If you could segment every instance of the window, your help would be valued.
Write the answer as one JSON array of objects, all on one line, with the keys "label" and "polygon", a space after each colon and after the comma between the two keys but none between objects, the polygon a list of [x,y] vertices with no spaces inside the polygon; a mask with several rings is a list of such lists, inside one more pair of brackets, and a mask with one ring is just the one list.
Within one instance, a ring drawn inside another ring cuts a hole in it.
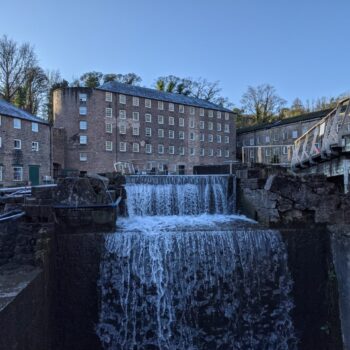
[{"label": "window", "polygon": [[229,113],[225,112],[225,120],[229,120]]},{"label": "window", "polygon": [[106,123],[105,126],[105,132],[108,133],[112,133],[112,124],[110,123]]},{"label": "window", "polygon": [[87,161],[87,153],[80,153],[79,156],[80,161]]},{"label": "window", "polygon": [[13,121],[13,127],[16,129],[21,129],[21,120],[16,118],[14,118]]},{"label": "window", "polygon": [[179,155],[184,155],[185,154],[185,150],[183,146],[180,146],[179,149]]},{"label": "window", "polygon": [[208,134],[208,140],[209,142],[213,142],[213,135],[212,134]]},{"label": "window", "polygon": [[164,124],[164,117],[162,115],[158,115],[158,124]]},{"label": "window", "polygon": [[228,144],[229,142],[229,136],[224,136],[224,143]]},{"label": "window", "polygon": [[113,147],[112,141],[106,141],[105,143],[105,147],[106,151],[112,151]]},{"label": "window", "polygon": [[268,157],[270,156],[271,152],[272,151],[268,148],[266,148],[265,151],[265,156]]},{"label": "window", "polygon": [[164,105],[163,101],[158,101],[158,110],[163,110],[164,109]]},{"label": "window", "polygon": [[119,103],[122,104],[126,104],[126,96],[121,94],[119,96]]},{"label": "window", "polygon": [[145,107],[147,108],[151,108],[151,100],[147,99],[145,99]]},{"label": "window", "polygon": [[150,144],[146,144],[145,147],[145,151],[147,154],[151,154],[152,152],[152,145]]},{"label": "window", "polygon": [[169,111],[174,111],[174,104],[173,103],[169,103],[168,107]]},{"label": "window", "polygon": [[2,137],[0,137],[0,149],[2,146]]},{"label": "window", "polygon": [[283,154],[287,155],[285,154],[288,154],[288,147],[287,146],[283,146],[283,152],[282,150]]},{"label": "window", "polygon": [[200,108],[199,113],[200,116],[204,116],[205,114],[204,109],[202,108]]},{"label": "window", "polygon": [[21,140],[17,139],[15,139],[14,142],[14,149],[21,149]]},{"label": "window", "polygon": [[0,117],[0,126],[2,122],[1,114]]},{"label": "window", "polygon": [[79,124],[79,129],[82,130],[87,130],[87,121],[80,121]]},{"label": "window", "polygon": [[170,147],[169,145],[169,154],[174,154],[175,152],[175,147],[171,145]]},{"label": "window", "polygon": [[189,138],[192,142],[193,141],[195,140],[195,136],[194,132],[190,132],[189,134]]},{"label": "window", "polygon": [[205,127],[205,122],[204,121],[200,121],[200,129],[204,129]]},{"label": "window", "polygon": [[83,104],[87,102],[87,94],[85,93],[79,93],[79,100],[81,104]]},{"label": "window", "polygon": [[250,146],[254,146],[254,138],[250,138],[249,142]]},{"label": "window", "polygon": [[127,146],[126,147],[126,142],[120,142],[119,145],[119,151],[122,152],[126,152]]},{"label": "window", "polygon": [[87,144],[87,136],[85,135],[81,135],[80,138],[80,144]]},{"label": "window", "polygon": [[293,130],[292,133],[292,138],[294,139],[298,138],[298,131],[297,130]]},{"label": "window", "polygon": [[228,158],[230,154],[230,151],[229,150],[225,150],[225,157]]},{"label": "window", "polygon": [[124,124],[120,124],[119,127],[119,134],[126,134],[126,125]]},{"label": "window", "polygon": [[270,137],[267,135],[265,138],[265,142],[268,143],[270,142]]},{"label": "window", "polygon": [[221,143],[222,140],[221,135],[217,135],[216,138],[217,138],[216,142],[217,140],[217,143]]},{"label": "window", "polygon": [[152,129],[147,127],[146,129],[145,127],[145,136],[148,137],[152,136]]},{"label": "window", "polygon": [[[111,118],[112,116],[112,108],[106,108],[105,111],[105,116]],[[119,114],[121,112],[120,110]],[[124,112],[125,114],[125,111]]]},{"label": "window", "polygon": [[139,98],[138,97],[134,97],[133,96],[132,101],[133,106],[139,106]]},{"label": "window", "polygon": [[174,125],[174,117],[169,117],[169,125]]},{"label": "window", "polygon": [[23,167],[19,166],[15,166],[14,168],[13,166],[13,180],[16,181],[22,181],[23,179]]},{"label": "window", "polygon": [[33,141],[32,144],[32,151],[34,152],[38,152],[39,150],[39,142],[35,141]]},{"label": "window", "polygon": [[204,142],[205,140],[205,134],[201,133],[200,136],[200,141]]},{"label": "window", "polygon": [[133,136],[139,136],[139,127],[133,127]]},{"label": "window", "polygon": [[221,127],[221,123],[217,123],[217,131],[221,131],[222,130]]},{"label": "window", "polygon": [[217,111],[217,119],[221,119],[221,112],[219,111]]},{"label": "window", "polygon": [[180,113],[184,113],[184,106],[183,105],[179,105],[179,111]]},{"label": "window", "polygon": [[[124,110],[119,110],[119,118],[122,119],[126,119],[126,111]],[[107,117],[107,112],[106,114]],[[105,110],[107,111],[107,109]]]},{"label": "window", "polygon": [[38,128],[38,123],[32,122],[31,127],[32,125],[32,132],[38,132],[39,126]]},{"label": "window", "polygon": [[278,141],[279,137],[276,131],[274,134],[274,141]]},{"label": "window", "polygon": [[220,157],[222,156],[222,152],[221,149],[217,149],[217,156]]},{"label": "window", "polygon": [[169,139],[174,139],[174,130],[169,130]]},{"label": "window", "polygon": [[184,127],[184,118],[179,118],[179,125],[180,127]]},{"label": "window", "polygon": [[159,138],[163,138],[164,136],[164,129],[158,129],[158,136]]},{"label": "window", "polygon": [[0,182],[3,181],[3,166],[0,165]]},{"label": "window", "polygon": [[213,156],[213,149],[209,148],[211,149],[208,149],[208,154],[209,156]]},{"label": "window", "polygon": [[179,131],[179,139],[184,139],[185,138],[185,134],[184,131]]},{"label": "window", "polygon": [[105,101],[108,102],[112,102],[112,93],[110,92],[106,92],[105,95]]},{"label": "window", "polygon": [[211,110],[208,111],[208,115],[211,119],[213,116],[213,111]]},{"label": "window", "polygon": [[282,139],[285,140],[286,140],[287,136],[287,134],[284,130],[282,133]]},{"label": "window", "polygon": [[195,128],[195,122],[193,118],[192,117],[189,121],[189,127],[191,128]]},{"label": "window", "polygon": [[148,122],[152,122],[152,118],[151,114],[145,114],[145,121]]},{"label": "window", "polygon": [[190,148],[189,151],[190,155],[193,156],[195,155],[195,149],[194,148]]},{"label": "window", "polygon": [[206,149],[202,148],[200,150],[200,156],[205,156],[205,150]]},{"label": "window", "polygon": [[163,154],[164,152],[164,146],[161,144],[159,144],[158,147],[158,152],[159,154]]},{"label": "window", "polygon": [[139,121],[139,112],[134,112],[132,113],[133,117],[133,121]]},{"label": "window", "polygon": [[133,152],[138,153],[139,151],[139,143],[133,143],[133,149],[132,147],[133,151]]},{"label": "window", "polygon": [[208,130],[213,130],[213,122],[208,122]]},{"label": "window", "polygon": [[80,106],[79,109],[79,114],[82,115],[87,115],[87,107],[85,106]]},{"label": "window", "polygon": [[194,107],[190,107],[190,115],[195,115],[195,108]]},{"label": "window", "polygon": [[224,131],[225,133],[229,133],[230,132],[230,128],[229,124],[225,124],[224,127]]}]

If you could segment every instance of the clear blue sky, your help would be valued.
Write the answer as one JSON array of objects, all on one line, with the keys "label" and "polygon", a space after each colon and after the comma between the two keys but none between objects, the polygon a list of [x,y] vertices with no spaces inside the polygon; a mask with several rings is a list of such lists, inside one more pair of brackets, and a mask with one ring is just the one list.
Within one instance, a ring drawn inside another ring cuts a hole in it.
[{"label": "clear blue sky", "polygon": [[350,91],[350,0],[127,0],[12,0],[1,3],[0,34],[6,34],[18,42],[26,41],[33,44],[43,67],[49,69],[59,69],[63,77],[69,80],[91,70],[120,73],[135,72],[143,78],[142,85],[151,86],[158,76],[172,74],[184,77],[203,77],[211,81],[220,80],[223,94],[237,105],[247,86],[269,83],[275,86],[280,96],[291,102],[297,96],[303,100],[326,96],[334,96]]}]

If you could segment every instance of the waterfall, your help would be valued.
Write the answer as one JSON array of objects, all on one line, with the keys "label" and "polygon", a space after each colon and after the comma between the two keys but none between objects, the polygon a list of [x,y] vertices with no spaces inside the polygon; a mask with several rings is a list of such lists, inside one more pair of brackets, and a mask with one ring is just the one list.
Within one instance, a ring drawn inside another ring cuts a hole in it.
[{"label": "waterfall", "polygon": [[175,176],[163,177],[128,177],[126,186],[129,217],[118,221],[118,232],[106,236],[104,257],[101,262],[101,275],[99,285],[101,296],[100,316],[97,333],[105,350],[148,350],[257,349],[294,349],[296,343],[290,314],[293,304],[289,295],[292,287],[292,282],[288,271],[285,247],[278,231],[260,229],[248,219],[228,214],[227,190],[229,178],[224,176],[182,177]]}]

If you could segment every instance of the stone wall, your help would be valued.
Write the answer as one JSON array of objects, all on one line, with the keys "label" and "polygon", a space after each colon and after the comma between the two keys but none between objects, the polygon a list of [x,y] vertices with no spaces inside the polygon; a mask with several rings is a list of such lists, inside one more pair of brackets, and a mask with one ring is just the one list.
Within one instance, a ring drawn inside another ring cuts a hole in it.
[{"label": "stone wall", "polygon": [[349,198],[338,191],[336,184],[327,181],[325,177],[316,175],[312,176],[298,177],[287,174],[272,175],[266,178],[257,177],[262,172],[258,170],[239,180],[238,189],[238,207],[241,212],[270,227],[279,229],[286,244],[288,253],[289,267],[294,281],[293,294],[295,305],[293,314],[294,322],[300,342],[299,349],[343,349],[340,323],[338,299],[338,285],[332,257],[330,225],[338,225],[342,223],[349,223],[350,218],[345,214],[350,211]]}]

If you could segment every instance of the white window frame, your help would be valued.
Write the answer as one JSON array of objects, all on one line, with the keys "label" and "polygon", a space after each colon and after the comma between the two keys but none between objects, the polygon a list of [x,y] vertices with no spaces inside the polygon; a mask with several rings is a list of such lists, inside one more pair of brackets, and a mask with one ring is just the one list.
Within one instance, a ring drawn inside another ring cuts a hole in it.
[{"label": "white window frame", "polygon": [[126,104],[126,95],[120,94],[119,95],[119,104]]},{"label": "white window frame", "polygon": [[140,151],[140,144],[136,142],[134,142],[132,148],[133,153],[139,153]]},{"label": "white window frame", "polygon": [[[23,181],[23,167],[21,166],[13,166],[13,181]],[[19,171],[17,174],[19,174],[19,178],[18,178],[14,175],[16,175],[16,168],[18,172]]]},{"label": "white window frame", "polygon": [[200,141],[203,142],[205,141],[205,135],[206,134],[202,133],[200,135]]},{"label": "white window frame", "polygon": [[225,156],[227,159],[230,155],[230,151],[229,150],[225,150]]},{"label": "white window frame", "polygon": [[205,112],[204,108],[200,108],[199,113],[200,116],[205,116]]},{"label": "white window frame", "polygon": [[132,112],[133,121],[139,121],[139,112],[133,111],[135,112]]},{"label": "white window frame", "polygon": [[208,134],[208,142],[212,143],[213,141],[213,134]]},{"label": "white window frame", "polygon": [[179,146],[179,155],[184,156],[185,154],[185,148],[183,146]]},{"label": "white window frame", "polygon": [[164,138],[164,129],[158,129],[158,137],[160,138]]},{"label": "white window frame", "polygon": [[214,114],[213,110],[209,110],[208,112],[208,116],[209,118],[213,118]]},{"label": "white window frame", "polygon": [[135,136],[139,136],[140,135],[139,128],[138,126],[134,126],[133,129],[132,133],[134,137]]},{"label": "white window frame", "polygon": [[172,112],[173,112],[175,108],[174,109],[174,104],[173,103],[169,103],[168,106],[168,110]]},{"label": "white window frame", "polygon": [[158,101],[158,110],[164,110],[164,102],[162,101]]},{"label": "white window frame", "polygon": [[[23,148],[21,146],[22,144],[20,139],[19,139],[14,139],[14,149],[15,149],[19,150]],[[16,143],[18,144],[16,148]]]},{"label": "white window frame", "polygon": [[0,182],[4,181],[3,180],[3,167],[4,166],[0,165]]},{"label": "white window frame", "polygon": [[80,153],[79,154],[79,160],[83,162],[86,162],[88,158],[87,155],[87,153],[86,152],[82,152]]},{"label": "white window frame", "polygon": [[152,122],[152,115],[148,113],[146,113],[145,116],[145,122],[150,123]]},{"label": "white window frame", "polygon": [[213,122],[208,122],[208,130],[213,130]]},{"label": "white window frame", "polygon": [[217,119],[221,119],[222,115],[221,116],[221,111],[217,111]]},{"label": "white window frame", "polygon": [[195,109],[192,105],[190,108],[190,115],[195,115]]},{"label": "white window frame", "polygon": [[158,144],[158,154],[164,154],[164,145],[162,144]]},{"label": "white window frame", "polygon": [[152,135],[152,128],[146,127],[145,130],[145,136],[147,137],[151,137]]},{"label": "white window frame", "polygon": [[139,105],[139,98],[134,96],[132,99],[132,103],[134,107],[135,106],[138,107]]},{"label": "white window frame", "polygon": [[191,141],[195,141],[195,133],[194,132],[190,132],[189,135],[189,140]]},{"label": "white window frame", "polygon": [[179,125],[180,127],[184,127],[184,118],[179,118]]},{"label": "white window frame", "polygon": [[168,151],[169,154],[175,154],[175,146],[171,145],[170,144]]},{"label": "white window frame", "polygon": [[168,133],[169,139],[174,139],[175,138],[175,134],[174,130],[169,130]]},{"label": "white window frame", "polygon": [[228,121],[229,119],[229,113],[227,112],[225,112],[225,120]]},{"label": "white window frame", "polygon": [[126,110],[119,110],[119,119],[125,120],[126,118]]},{"label": "white window frame", "polygon": [[298,130],[293,130],[292,133],[292,137],[293,139],[297,139],[298,137]]},{"label": "white window frame", "polygon": [[105,143],[105,150],[108,151],[113,151],[113,145],[112,141],[106,140]]},{"label": "white window frame", "polygon": [[119,151],[122,152],[126,152],[127,150],[127,143],[122,141],[120,142],[119,143]]},{"label": "white window frame", "polygon": [[217,123],[217,130],[219,133],[222,129],[222,127],[221,123]]},{"label": "white window frame", "polygon": [[184,105],[179,105],[179,113],[184,113]]},{"label": "white window frame", "polygon": [[119,124],[119,134],[123,134],[122,135],[126,134],[126,125],[124,124]]},{"label": "white window frame", "polygon": [[32,152],[38,152],[39,150],[39,142],[37,141],[32,141],[32,143],[31,148]]},{"label": "white window frame", "polygon": [[230,128],[229,124],[225,124],[224,127],[224,131],[225,133],[229,133],[230,132]]},{"label": "white window frame", "polygon": [[79,115],[87,115],[87,107],[85,106],[80,106],[79,109]]},{"label": "white window frame", "polygon": [[32,132],[36,132],[36,134],[39,130],[39,124],[35,122],[32,122],[31,125]]},{"label": "white window frame", "polygon": [[169,116],[169,125],[175,125],[175,118],[171,116]]},{"label": "white window frame", "polygon": [[[87,121],[79,121],[79,130],[87,130],[88,126],[88,125]],[[86,125],[85,126],[85,127],[82,126]]]},{"label": "white window frame", "polygon": [[216,135],[217,141],[216,139],[217,143],[222,143],[222,139],[221,135]]},{"label": "white window frame", "polygon": [[164,116],[162,115],[158,115],[158,124],[164,124]]},{"label": "white window frame", "polygon": [[105,96],[105,101],[108,102],[112,102],[113,98],[113,96],[111,92],[106,91]]},{"label": "white window frame", "polygon": [[87,135],[80,135],[79,138],[79,144],[82,145],[86,145],[88,141],[88,139]]},{"label": "white window frame", "polygon": [[85,93],[79,93],[79,102],[82,103],[86,103],[87,101],[87,94]]},{"label": "white window frame", "polygon": [[199,123],[200,129],[205,129],[205,122],[204,121],[200,121]]},{"label": "white window frame", "polygon": [[152,153],[152,144],[146,144],[145,147],[145,153],[150,154]]},{"label": "white window frame", "polygon": [[189,121],[189,127],[191,128],[195,128],[195,122],[194,118],[190,118]]},{"label": "white window frame", "polygon": [[113,131],[113,127],[112,123],[106,123],[105,126],[105,132],[108,133],[112,133]]},{"label": "white window frame", "polygon": [[149,99],[145,99],[145,108],[151,108],[152,106],[152,101]]},{"label": "white window frame", "polygon": [[180,140],[184,140],[185,138],[185,132],[183,131],[179,131],[179,138]]},{"label": "white window frame", "polygon": [[13,128],[16,129],[21,129],[21,119],[17,118],[14,118],[13,121]]},{"label": "white window frame", "polygon": [[110,118],[112,118],[113,114],[113,112],[112,108],[108,107],[106,107],[105,110],[105,117]]}]

